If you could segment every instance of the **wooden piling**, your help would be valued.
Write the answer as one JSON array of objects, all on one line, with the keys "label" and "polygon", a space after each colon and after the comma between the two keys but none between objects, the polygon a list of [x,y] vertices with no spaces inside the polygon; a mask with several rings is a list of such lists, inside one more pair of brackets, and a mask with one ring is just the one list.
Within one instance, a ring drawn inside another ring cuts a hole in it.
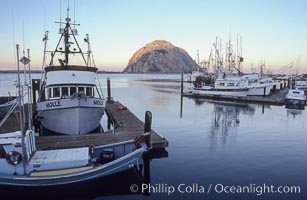
[{"label": "wooden piling", "polygon": [[144,133],[151,132],[152,118],[152,113],[150,111],[146,111],[145,114],[145,122],[144,129]]},{"label": "wooden piling", "polygon": [[[40,79],[32,79],[32,93],[33,103],[36,103],[39,96],[38,97],[40,88]],[[38,95],[36,95],[37,93]]]},{"label": "wooden piling", "polygon": [[263,98],[265,98],[266,94],[266,85],[264,88]]},{"label": "wooden piling", "polygon": [[111,86],[110,79],[111,78],[107,77],[107,101],[111,101],[112,100],[111,93]]},{"label": "wooden piling", "polygon": [[181,95],[183,95],[183,69],[181,69]]}]

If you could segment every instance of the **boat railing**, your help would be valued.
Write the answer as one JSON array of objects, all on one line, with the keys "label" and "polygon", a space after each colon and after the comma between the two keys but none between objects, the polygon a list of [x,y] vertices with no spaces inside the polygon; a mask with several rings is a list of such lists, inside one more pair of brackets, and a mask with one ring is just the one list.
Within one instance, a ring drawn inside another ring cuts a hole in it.
[{"label": "boat railing", "polygon": [[0,122],[0,128],[6,120],[11,114],[15,109],[17,107],[18,103],[18,98],[19,98],[21,97],[17,97],[17,98],[11,101],[12,103],[11,107],[4,117]]}]

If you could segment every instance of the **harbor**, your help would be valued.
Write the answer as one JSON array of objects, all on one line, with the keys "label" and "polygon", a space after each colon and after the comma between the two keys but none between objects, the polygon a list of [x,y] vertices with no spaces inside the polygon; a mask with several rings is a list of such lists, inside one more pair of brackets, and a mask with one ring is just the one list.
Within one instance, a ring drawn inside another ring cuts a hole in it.
[{"label": "harbor", "polygon": [[187,199],[226,200],[305,200],[307,196],[307,182],[304,175],[307,171],[307,108],[307,68],[304,19],[306,15],[304,3],[286,1],[275,3],[260,2],[246,3],[231,1],[212,2],[196,0],[178,2],[166,1],[111,2],[97,1],[89,2],[68,0],[36,2],[32,0],[19,2],[13,0],[2,4],[2,26],[0,72],[0,199],[72,199],[119,200],[138,199],[155,200],[168,199],[183,200]]}]

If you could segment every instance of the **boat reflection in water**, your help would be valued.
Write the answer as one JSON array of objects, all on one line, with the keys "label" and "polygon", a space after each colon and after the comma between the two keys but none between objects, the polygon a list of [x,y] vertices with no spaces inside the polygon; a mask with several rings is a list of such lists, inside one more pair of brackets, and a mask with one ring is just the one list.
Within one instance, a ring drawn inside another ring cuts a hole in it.
[{"label": "boat reflection in water", "polygon": [[304,105],[298,105],[294,104],[292,105],[286,105],[285,107],[287,110],[287,115],[288,119],[290,115],[291,116],[294,118],[298,115],[301,115],[303,110],[305,109]]},{"label": "boat reflection in water", "polygon": [[222,139],[222,143],[226,145],[227,139],[230,135],[231,137],[229,138],[236,138],[232,136],[236,136],[237,132],[237,127],[239,126],[240,122],[240,117],[239,119],[240,114],[248,115],[249,116],[253,116],[255,113],[255,108],[253,105],[241,103],[227,102],[221,102],[215,101],[214,104],[212,115],[211,134],[211,138],[214,139],[217,137],[221,137]]},{"label": "boat reflection in water", "polygon": [[[230,140],[236,140],[237,129],[240,123],[240,115],[246,115],[251,117],[255,114],[257,105],[237,102],[223,101],[212,100],[196,98],[194,100],[196,106],[201,106],[204,104],[213,104],[212,117],[210,131],[210,135],[211,145],[210,150],[213,150],[217,144],[221,141],[222,145],[224,145]],[[265,107],[263,105],[263,114]]]}]

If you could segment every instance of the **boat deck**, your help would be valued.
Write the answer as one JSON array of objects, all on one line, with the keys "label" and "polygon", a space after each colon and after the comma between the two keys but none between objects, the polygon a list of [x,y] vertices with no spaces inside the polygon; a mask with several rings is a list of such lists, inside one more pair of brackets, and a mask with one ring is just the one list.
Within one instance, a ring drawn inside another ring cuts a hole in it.
[{"label": "boat deck", "polygon": [[211,95],[197,94],[187,93],[187,92],[182,94],[182,96],[194,98],[203,98],[219,100],[235,101],[244,102],[254,103],[263,104],[280,105],[284,105],[284,103],[285,97],[288,92],[289,89],[287,88],[283,88],[285,89],[280,90],[273,94],[269,96],[264,97],[260,96],[251,96],[241,97],[235,96],[215,95]]},{"label": "boat deck", "polygon": [[[134,139],[144,133],[144,123],[139,119],[127,108],[119,102],[115,101],[116,102],[106,102],[106,114],[113,125],[115,127],[114,130],[108,131],[104,133],[93,133],[82,135],[64,135],[44,136],[40,136],[36,137],[36,143],[37,149],[43,150],[50,149],[57,149],[75,147],[96,146],[101,145],[105,145],[117,142],[121,142]],[[18,121],[17,117],[18,113],[18,107],[6,121],[0,128],[0,134],[5,133],[14,132],[20,130]],[[168,141],[164,137],[152,130],[151,133],[151,139],[150,141],[152,149],[163,149],[168,147]],[[119,105],[120,106],[126,109],[118,109]]]}]

